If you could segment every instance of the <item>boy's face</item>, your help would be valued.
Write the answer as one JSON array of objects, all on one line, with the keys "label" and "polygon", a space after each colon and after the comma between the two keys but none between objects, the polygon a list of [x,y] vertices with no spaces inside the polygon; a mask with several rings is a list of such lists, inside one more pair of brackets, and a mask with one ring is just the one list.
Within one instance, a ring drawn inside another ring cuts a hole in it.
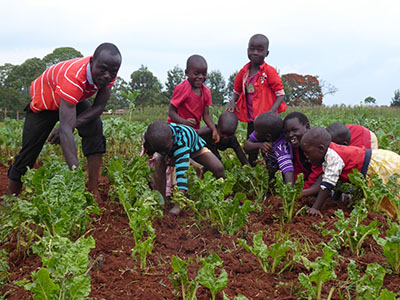
[{"label": "boy's face", "polygon": [[286,140],[290,142],[291,143],[293,147],[297,148],[300,146],[300,142],[303,136],[310,127],[309,124],[303,125],[297,118],[293,118],[285,121],[284,126],[285,136]]},{"label": "boy's face", "polygon": [[90,69],[94,82],[99,88],[103,88],[110,84],[114,79],[117,75],[117,73],[120,67],[121,61],[121,57],[118,55],[111,55],[109,51],[103,50],[96,59],[91,59]]},{"label": "boy's face", "polygon": [[301,142],[301,148],[303,151],[305,155],[312,165],[319,166],[324,162],[324,158],[326,151],[325,147],[322,145],[317,146],[306,142]]},{"label": "boy's face", "polygon": [[265,41],[264,39],[257,38],[253,38],[249,41],[248,50],[248,57],[252,64],[259,65],[261,65],[264,61],[265,57],[267,57],[269,53],[268,49],[268,45]]},{"label": "boy's face", "polygon": [[218,128],[217,126],[217,131],[220,137],[220,143],[222,144],[229,143],[229,142],[233,137],[235,134],[235,132],[225,132],[224,130],[220,130],[219,126]]},{"label": "boy's face", "polygon": [[195,61],[191,63],[189,67],[185,71],[185,73],[188,78],[188,80],[192,86],[192,87],[199,88],[202,86],[205,81],[207,77],[207,65],[205,62],[198,60],[200,61]]}]

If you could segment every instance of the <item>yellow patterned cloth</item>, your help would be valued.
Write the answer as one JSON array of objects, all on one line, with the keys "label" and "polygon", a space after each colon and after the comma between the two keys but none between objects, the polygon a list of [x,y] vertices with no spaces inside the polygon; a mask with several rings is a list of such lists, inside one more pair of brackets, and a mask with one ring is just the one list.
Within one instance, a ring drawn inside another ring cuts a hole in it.
[{"label": "yellow patterned cloth", "polygon": [[371,149],[378,149],[378,140],[375,134],[375,132],[374,134],[371,130],[370,133],[371,145]]},{"label": "yellow patterned cloth", "polygon": [[[370,178],[373,174],[377,174],[382,180],[385,185],[388,181],[390,176],[396,173],[400,175],[400,155],[388,150],[380,149],[375,149],[377,150],[372,150],[372,154],[367,173],[367,178]],[[395,212],[394,205],[385,197],[381,203],[380,208],[382,209],[394,217],[396,214],[396,210]],[[400,177],[398,182],[400,185]]]}]

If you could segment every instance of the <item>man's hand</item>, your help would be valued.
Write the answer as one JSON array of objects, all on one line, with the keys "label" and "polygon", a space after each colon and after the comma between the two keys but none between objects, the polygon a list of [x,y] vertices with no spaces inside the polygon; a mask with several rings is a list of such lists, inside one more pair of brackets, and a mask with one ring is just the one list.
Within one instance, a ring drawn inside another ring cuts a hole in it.
[{"label": "man's hand", "polygon": [[323,216],[321,212],[320,211],[320,210],[314,208],[310,208],[307,210],[307,214],[313,216],[320,216],[322,218]]},{"label": "man's hand", "polygon": [[60,144],[60,137],[59,135],[60,131],[60,127],[56,127],[52,132],[49,137],[48,140],[50,144]]},{"label": "man's hand", "polygon": [[184,125],[189,125],[187,126],[193,127],[197,124],[196,120],[192,118],[188,118],[187,120],[186,118],[186,121]]}]

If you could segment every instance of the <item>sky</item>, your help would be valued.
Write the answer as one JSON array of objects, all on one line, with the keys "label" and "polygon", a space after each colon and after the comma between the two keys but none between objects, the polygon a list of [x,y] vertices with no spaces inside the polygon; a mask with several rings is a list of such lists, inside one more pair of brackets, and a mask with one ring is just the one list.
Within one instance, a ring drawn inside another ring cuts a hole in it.
[{"label": "sky", "polygon": [[42,58],[58,47],[73,47],[85,56],[92,55],[96,47],[103,42],[112,42],[120,49],[123,59],[119,75],[129,82],[131,73],[144,65],[164,84],[167,77],[167,72],[177,66],[184,69],[187,58],[194,53],[206,57],[209,71],[219,70],[227,81],[229,76],[247,63],[247,47],[249,38],[258,32],[266,35],[270,41],[270,53],[265,62],[277,69],[280,74],[295,73],[315,76],[338,89],[337,93],[325,97],[323,103],[327,105],[358,105],[368,96],[375,98],[377,105],[389,105],[396,89],[400,89],[400,0],[394,0],[345,0],[330,1],[318,0],[263,1],[209,0],[198,1],[160,0],[146,1],[126,0],[70,0],[66,1],[50,0],[2,0],[2,16],[0,20],[0,66],[6,63],[21,64],[27,59],[35,57]]}]

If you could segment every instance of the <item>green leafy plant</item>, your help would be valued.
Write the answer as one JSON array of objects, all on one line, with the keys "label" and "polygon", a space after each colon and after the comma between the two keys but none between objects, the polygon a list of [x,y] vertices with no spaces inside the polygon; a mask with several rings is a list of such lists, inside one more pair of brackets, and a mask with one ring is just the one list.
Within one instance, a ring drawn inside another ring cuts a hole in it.
[{"label": "green leafy plant", "polygon": [[[309,261],[307,257],[301,256],[300,258],[307,269],[313,271],[308,275],[301,273],[298,276],[299,281],[303,287],[307,290],[308,299],[315,299],[320,300],[321,298],[322,287],[324,283],[331,279],[336,278],[336,274],[334,268],[338,263],[333,259],[337,255],[337,251],[326,245],[323,249],[323,256],[318,258],[313,262]],[[333,290],[332,289],[328,298],[329,300],[333,291]]]},{"label": "green leafy plant", "polygon": [[199,284],[196,279],[192,280],[188,279],[188,274],[187,265],[194,259],[190,258],[186,261],[181,259],[177,256],[174,255],[171,260],[172,263],[173,273],[169,275],[169,276],[177,294],[178,294],[178,288],[180,288],[181,294],[183,300],[191,300],[196,299],[196,294]]},{"label": "green leafy plant", "polygon": [[382,247],[384,256],[385,256],[390,266],[391,266],[395,273],[400,274],[400,226],[398,223],[388,220],[388,224],[389,228],[386,232],[386,238],[375,237],[375,239],[380,246]]},{"label": "green leafy plant", "polygon": [[290,250],[296,250],[296,244],[288,240],[272,244],[268,247],[264,242],[262,238],[263,236],[263,232],[259,230],[255,236],[254,234],[253,241],[253,246],[248,245],[247,241],[242,239],[238,239],[239,244],[247,251],[255,255],[257,258],[263,271],[267,273],[274,274],[283,260],[284,264],[279,273],[283,272],[284,270],[292,264],[292,262],[287,255]]},{"label": "green leafy plant", "polygon": [[208,258],[201,259],[202,267],[198,272],[197,278],[199,283],[210,290],[213,300],[215,299],[217,293],[225,288],[228,282],[228,275],[225,269],[221,268],[218,276],[215,275],[215,267],[222,267],[223,262],[220,257],[216,253],[211,253]]},{"label": "green leafy plant", "polygon": [[87,273],[87,269],[89,264],[89,259],[88,255],[91,249],[95,248],[95,243],[93,237],[81,238],[74,242],[65,237],[57,235],[51,236],[47,234],[33,247],[33,251],[41,257],[43,266],[39,271],[32,273],[33,282],[25,285],[25,289],[30,290],[34,293],[34,299],[46,299],[63,300],[71,299],[78,300],[85,299],[89,294],[91,290],[90,277]]},{"label": "green leafy plant", "polygon": [[[233,298],[235,299],[233,300],[247,300],[248,298],[241,294],[239,294]],[[226,294],[224,292],[223,295],[223,300],[230,300]]]},{"label": "green leafy plant", "polygon": [[[355,262],[351,260],[348,266],[348,274],[349,280],[355,283],[357,295],[357,299],[373,300],[377,298],[380,294],[379,293],[383,285],[383,281],[386,273],[386,271],[382,266],[377,263],[369,264],[366,269],[362,278],[360,273],[357,269]],[[388,294],[386,291],[382,297]]]},{"label": "green leafy plant", "polygon": [[275,176],[276,180],[275,189],[277,193],[282,201],[283,217],[284,222],[287,223],[291,221],[293,217],[295,203],[297,198],[299,197],[302,191],[304,184],[304,174],[299,174],[296,181],[294,185],[290,183],[285,184],[283,179],[282,172],[278,171]]},{"label": "green leafy plant", "polygon": [[332,240],[328,243],[333,246],[339,247],[342,245],[349,247],[351,251],[357,255],[360,255],[364,241],[371,235],[375,237],[379,234],[378,225],[378,221],[374,220],[367,225],[360,224],[367,216],[367,209],[360,203],[354,207],[348,218],[345,218],[344,214],[342,210],[337,210],[334,214],[338,217],[338,221],[334,224],[338,231],[331,230],[327,233],[332,236]]}]

